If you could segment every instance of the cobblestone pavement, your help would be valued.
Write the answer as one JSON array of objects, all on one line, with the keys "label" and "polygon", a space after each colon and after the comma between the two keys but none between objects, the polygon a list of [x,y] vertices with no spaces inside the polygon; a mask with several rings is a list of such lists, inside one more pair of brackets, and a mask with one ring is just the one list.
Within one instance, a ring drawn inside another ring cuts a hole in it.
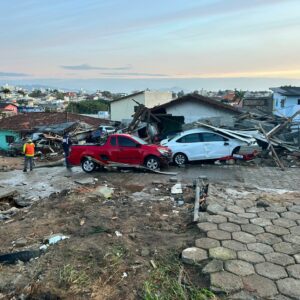
[{"label": "cobblestone pavement", "polygon": [[289,193],[284,194],[283,201],[278,201],[280,196],[269,201],[263,200],[251,192],[227,189],[219,190],[219,196],[209,200],[206,212],[200,212],[198,227],[201,233],[206,235],[195,241],[195,247],[185,249],[182,253],[183,260],[187,263],[198,263],[203,267],[201,271],[210,277],[210,287],[213,291],[227,294],[229,299],[249,300],[260,299],[272,299],[277,300],[300,299],[300,201],[298,192],[294,193],[294,197],[289,198]]},{"label": "cobblestone pavement", "polygon": [[288,168],[284,171],[274,167],[242,166],[236,165],[232,166],[204,165],[191,165],[181,169],[171,167],[170,171],[179,172],[178,176],[184,180],[193,179],[198,176],[203,175],[208,177],[209,181],[217,183],[220,182],[229,182],[232,184],[243,184],[254,187],[263,188],[277,189],[296,190],[300,190],[300,168]]}]

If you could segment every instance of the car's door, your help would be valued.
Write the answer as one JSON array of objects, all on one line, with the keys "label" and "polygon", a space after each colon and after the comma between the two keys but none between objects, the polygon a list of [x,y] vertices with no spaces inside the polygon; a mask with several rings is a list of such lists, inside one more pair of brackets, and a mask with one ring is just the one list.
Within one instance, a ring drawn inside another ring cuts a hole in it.
[{"label": "car's door", "polygon": [[203,143],[206,155],[206,159],[214,159],[223,157],[231,155],[231,149],[229,141],[231,141],[229,139],[220,135],[216,133],[210,132],[204,132],[202,133]]},{"label": "car's door", "polygon": [[188,159],[191,160],[200,160],[204,158],[205,158],[205,150],[203,146],[202,139],[202,134],[200,133],[190,133],[192,134],[188,134],[181,137],[176,140],[176,144],[173,151],[175,153],[181,152],[187,155]]},{"label": "car's door", "polygon": [[117,161],[123,163],[138,164],[141,162],[142,156],[140,144],[133,140],[128,137],[120,136],[118,136],[118,150],[117,155],[118,157]]}]

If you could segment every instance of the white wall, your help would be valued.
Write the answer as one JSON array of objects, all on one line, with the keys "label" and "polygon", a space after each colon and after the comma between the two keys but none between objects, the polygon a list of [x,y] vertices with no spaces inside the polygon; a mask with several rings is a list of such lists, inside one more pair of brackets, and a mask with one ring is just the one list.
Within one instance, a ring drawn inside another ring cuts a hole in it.
[{"label": "white wall", "polygon": [[144,93],[142,93],[137,95],[136,96],[130,97],[120,100],[114,102],[114,101],[110,103],[111,107],[111,120],[116,121],[121,121],[125,118],[127,120],[133,118],[131,117],[134,113],[134,107],[138,105],[133,101],[132,102],[132,98],[141,104],[145,104],[145,97]]},{"label": "white wall", "polygon": [[111,120],[116,121],[128,120],[132,119],[132,115],[134,114],[134,107],[138,105],[131,99],[133,99],[149,108],[162,104],[169,102],[172,98],[172,93],[170,92],[148,91],[139,94],[135,96],[130,96],[118,101],[111,102]]},{"label": "white wall", "polygon": [[159,105],[164,104],[172,100],[172,93],[170,92],[151,91],[150,91],[145,91],[145,106],[149,108],[153,108],[155,106]]},{"label": "white wall", "polygon": [[[290,117],[292,115],[298,110],[300,109],[300,105],[298,105],[298,100],[300,100],[300,96],[285,96],[275,92],[273,95],[273,114],[280,116]],[[281,101],[285,99],[284,106],[285,107],[281,107]]]},{"label": "white wall", "polygon": [[236,115],[235,114],[234,112],[228,112],[222,109],[215,108],[209,105],[201,104],[203,103],[189,102],[182,102],[184,103],[179,103],[175,104],[170,107],[166,108],[166,110],[167,114],[171,114],[174,116],[184,116],[185,118],[185,123],[190,123],[196,121],[200,119],[217,118],[217,117],[227,119],[232,119],[232,116]]}]

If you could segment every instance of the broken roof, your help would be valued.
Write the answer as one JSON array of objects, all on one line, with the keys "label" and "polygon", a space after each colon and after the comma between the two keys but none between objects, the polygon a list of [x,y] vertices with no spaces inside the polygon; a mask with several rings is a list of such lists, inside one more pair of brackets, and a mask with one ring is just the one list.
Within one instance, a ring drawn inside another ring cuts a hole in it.
[{"label": "broken roof", "polygon": [[141,91],[128,95],[124,96],[111,101],[110,102],[110,103],[119,101],[125,99],[136,96],[140,94],[142,94],[146,91]]},{"label": "broken roof", "polygon": [[236,113],[241,113],[241,111],[237,108],[233,106],[225,104],[219,101],[215,100],[211,98],[196,94],[188,94],[170,101],[166,103],[152,108],[151,111],[155,113],[157,111],[162,108],[166,108],[180,103],[193,101],[194,102],[201,103],[218,108],[222,110],[227,110]]},{"label": "broken roof", "polygon": [[98,126],[102,124],[110,124],[110,121],[105,119],[95,118],[67,112],[30,112],[28,113],[20,114],[10,117],[4,118],[0,120],[0,130],[3,129],[18,131],[29,131],[39,126],[44,126],[49,125],[60,124],[68,122],[83,122],[88,124],[92,126]]},{"label": "broken roof", "polygon": [[300,87],[284,86],[283,87],[275,88],[269,88],[274,92],[279,93],[286,96],[300,96]]}]

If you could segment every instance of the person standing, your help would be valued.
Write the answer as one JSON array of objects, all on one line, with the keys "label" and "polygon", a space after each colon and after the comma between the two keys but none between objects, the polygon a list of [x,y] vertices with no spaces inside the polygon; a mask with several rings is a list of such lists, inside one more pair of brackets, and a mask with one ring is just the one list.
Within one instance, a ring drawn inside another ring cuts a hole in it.
[{"label": "person standing", "polygon": [[70,167],[68,160],[69,153],[70,147],[72,144],[72,142],[68,133],[65,133],[63,137],[63,141],[62,146],[64,151],[65,159],[65,163],[67,168],[71,168]]},{"label": "person standing", "polygon": [[28,164],[31,172],[33,168],[33,160],[35,153],[35,146],[31,139],[27,139],[29,140],[23,145],[23,152],[25,156],[24,159],[24,167],[23,172],[27,172]]}]

